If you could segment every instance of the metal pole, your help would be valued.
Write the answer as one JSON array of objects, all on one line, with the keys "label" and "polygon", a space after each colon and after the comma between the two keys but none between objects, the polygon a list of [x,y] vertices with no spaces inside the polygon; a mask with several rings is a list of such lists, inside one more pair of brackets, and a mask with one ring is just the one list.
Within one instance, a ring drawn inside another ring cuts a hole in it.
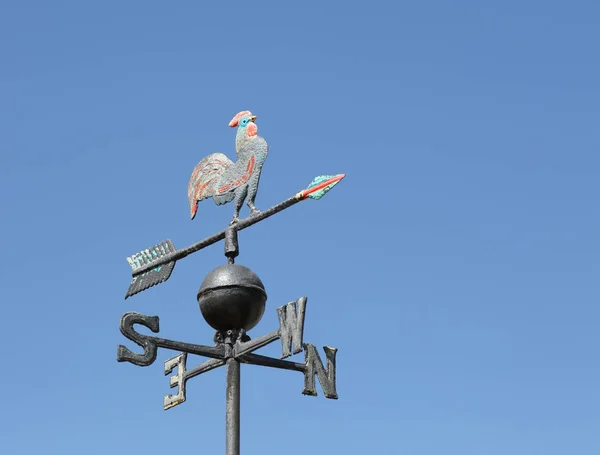
[{"label": "metal pole", "polygon": [[232,357],[226,360],[226,455],[240,455],[240,362]]}]

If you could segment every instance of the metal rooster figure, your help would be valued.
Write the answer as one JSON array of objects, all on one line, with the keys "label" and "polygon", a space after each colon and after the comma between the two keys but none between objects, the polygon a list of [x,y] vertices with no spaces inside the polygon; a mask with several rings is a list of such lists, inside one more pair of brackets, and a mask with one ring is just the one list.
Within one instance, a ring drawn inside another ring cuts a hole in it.
[{"label": "metal rooster figure", "polygon": [[[237,161],[233,162],[222,153],[214,153],[202,159],[194,169],[188,185],[188,196],[191,218],[195,218],[198,202],[211,197],[218,206],[234,201],[234,215],[229,227],[185,248],[176,249],[172,241],[167,240],[142,251],[127,258],[132,270],[132,280],[125,297],[130,297],[149,288],[168,280],[177,261],[221,240],[226,239],[226,244],[234,238],[237,245],[237,232],[309,198],[319,200],[345,177],[345,174],[329,175],[321,175],[314,178],[308,187],[285,200],[261,212],[254,204],[262,168],[268,153],[268,143],[258,135],[257,118],[249,111],[245,110],[238,113],[229,123],[229,127],[237,127],[236,142]],[[251,215],[243,219],[239,219],[239,213],[246,199]],[[226,254],[231,262],[237,254],[237,247]]]},{"label": "metal rooster figure", "polygon": [[191,219],[196,216],[198,202],[211,197],[218,206],[234,201],[234,215],[230,224],[233,225],[239,221],[239,212],[246,198],[251,215],[260,213],[254,203],[258,187],[262,167],[268,153],[268,145],[265,139],[257,135],[258,129],[256,122],[257,117],[247,110],[238,113],[229,123],[229,127],[237,127],[236,142],[237,161],[235,163],[222,153],[214,153],[201,160],[194,169],[188,185],[188,196]]}]

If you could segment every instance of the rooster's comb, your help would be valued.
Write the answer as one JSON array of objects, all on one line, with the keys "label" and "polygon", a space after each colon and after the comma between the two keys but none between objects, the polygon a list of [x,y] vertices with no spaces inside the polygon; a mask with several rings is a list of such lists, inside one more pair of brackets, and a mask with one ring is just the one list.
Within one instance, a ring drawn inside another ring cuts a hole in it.
[{"label": "rooster's comb", "polygon": [[233,119],[229,122],[229,126],[231,127],[235,127],[238,126],[239,119],[246,115],[252,115],[250,111],[246,110],[244,111],[242,111],[235,115]]}]

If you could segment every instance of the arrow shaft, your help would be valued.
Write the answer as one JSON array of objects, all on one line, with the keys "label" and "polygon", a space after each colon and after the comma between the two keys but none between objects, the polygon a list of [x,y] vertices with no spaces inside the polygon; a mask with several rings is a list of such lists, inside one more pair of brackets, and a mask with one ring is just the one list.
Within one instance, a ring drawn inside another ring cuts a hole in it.
[{"label": "arrow shaft", "polygon": [[228,228],[218,232],[185,248],[180,249],[174,252],[161,257],[159,261],[146,264],[132,272],[132,276],[137,276],[157,267],[166,264],[170,262],[179,260],[189,255],[215,243],[225,238],[225,234],[228,229],[234,229],[238,231],[242,230],[279,212],[294,205],[299,202],[305,200],[305,196],[300,192],[276,205],[255,215],[244,218]]}]

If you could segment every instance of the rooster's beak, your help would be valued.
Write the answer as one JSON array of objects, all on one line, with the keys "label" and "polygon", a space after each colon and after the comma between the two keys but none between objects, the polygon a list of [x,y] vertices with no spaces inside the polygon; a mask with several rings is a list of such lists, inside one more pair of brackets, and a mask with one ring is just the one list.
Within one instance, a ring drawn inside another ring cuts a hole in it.
[{"label": "rooster's beak", "polygon": [[251,116],[250,119],[250,121],[255,122],[257,120],[257,116]]}]

